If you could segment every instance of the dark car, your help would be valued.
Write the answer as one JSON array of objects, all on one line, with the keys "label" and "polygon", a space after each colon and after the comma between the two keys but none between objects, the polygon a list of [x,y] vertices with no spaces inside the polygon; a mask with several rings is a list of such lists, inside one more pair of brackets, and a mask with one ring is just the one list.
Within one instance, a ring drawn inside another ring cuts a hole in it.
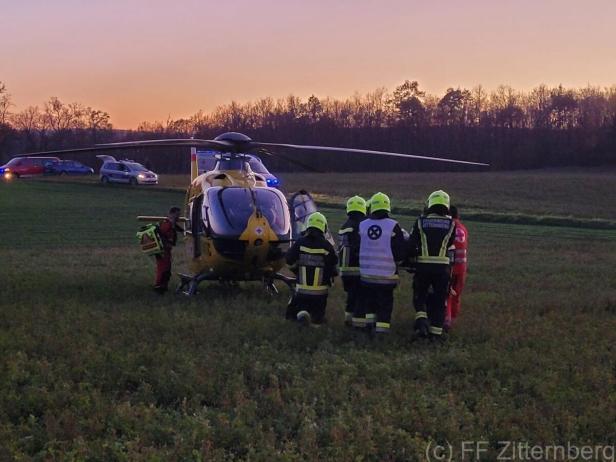
[{"label": "dark car", "polygon": [[[197,151],[198,174],[217,169],[228,170],[241,169],[243,161],[238,159],[233,159],[221,158],[218,152],[214,151]],[[280,187],[280,180],[267,169],[260,158],[254,155],[246,154],[251,170],[261,176],[266,180],[266,184],[271,187]]]},{"label": "dark car", "polygon": [[6,178],[16,177],[14,178],[37,176],[42,176],[45,172],[45,164],[51,162],[60,161],[60,159],[56,157],[15,157],[6,164],[0,167],[0,175]]},{"label": "dark car", "polygon": [[93,169],[79,162],[71,160],[61,160],[57,161],[50,161],[45,164],[45,173],[59,175],[89,175],[94,173]]}]

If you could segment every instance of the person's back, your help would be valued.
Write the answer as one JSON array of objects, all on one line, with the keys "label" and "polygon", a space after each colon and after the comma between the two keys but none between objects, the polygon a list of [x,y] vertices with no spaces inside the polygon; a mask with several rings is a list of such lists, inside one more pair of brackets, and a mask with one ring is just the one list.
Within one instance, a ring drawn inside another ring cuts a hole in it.
[{"label": "person's back", "polygon": [[305,285],[311,286],[307,290],[300,287],[299,293],[315,294],[319,292],[315,287],[322,287],[327,294],[327,288],[331,279],[335,273],[337,259],[335,250],[329,241],[325,238],[324,234],[309,228],[304,235],[297,240],[287,255],[287,262],[291,265],[296,264],[299,269],[304,268],[306,272],[305,276],[300,274],[302,279],[300,286]]},{"label": "person's back", "polygon": [[360,223],[366,218],[366,204],[364,199],[359,196],[353,196],[346,203],[347,219],[338,232],[339,238],[338,255],[340,264],[339,269],[345,291],[347,295],[345,309],[345,325],[349,326],[352,325],[352,317],[358,297],[360,280],[359,249],[360,245],[359,230]]},{"label": "person's back", "polygon": [[322,323],[325,319],[325,312],[329,287],[333,278],[336,274],[337,257],[334,248],[324,235],[327,225],[325,217],[320,212],[315,212],[308,219],[306,233],[296,241],[287,253],[286,260],[291,269],[297,276],[294,295],[287,310],[287,319],[295,319],[306,324],[313,322],[317,324]]},{"label": "person's back", "polygon": [[415,328],[421,336],[441,337],[446,313],[446,302],[449,291],[450,273],[450,265],[449,250],[453,243],[455,236],[455,223],[449,215],[449,195],[443,191],[434,191],[429,197],[427,213],[419,217],[414,224],[410,239],[411,252],[416,255],[416,271],[413,281],[413,301],[416,312]]},{"label": "person's back", "polygon": [[419,217],[416,221],[413,228],[410,239],[410,245],[414,249],[417,256],[417,266],[423,270],[442,270],[443,266],[448,266],[450,263],[448,252],[449,248],[453,243],[455,236],[455,224],[451,217],[447,215],[447,208],[439,204],[428,209],[427,213]]},{"label": "person's back", "polygon": [[389,331],[391,314],[393,307],[393,292],[399,281],[397,263],[404,258],[405,248],[405,242],[402,230],[397,222],[389,217],[391,206],[389,197],[382,193],[376,193],[370,200],[372,213],[369,218],[361,222],[359,229],[360,245],[359,258],[361,289],[361,300],[353,317],[353,324],[357,327],[366,326],[371,332],[374,327],[376,333],[385,333]]}]

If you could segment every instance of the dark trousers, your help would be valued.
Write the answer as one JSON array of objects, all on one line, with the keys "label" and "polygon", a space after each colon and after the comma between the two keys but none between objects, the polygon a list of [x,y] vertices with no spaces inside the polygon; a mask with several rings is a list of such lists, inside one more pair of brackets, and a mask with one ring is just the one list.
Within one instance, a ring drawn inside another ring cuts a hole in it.
[{"label": "dark trousers", "polygon": [[388,332],[390,328],[392,309],[393,311],[393,292],[396,286],[391,284],[374,284],[363,282],[360,283],[359,299],[356,304],[356,310],[353,316],[354,320],[363,318],[366,327],[375,327],[377,332]]},{"label": "dark trousers", "polygon": [[156,272],[155,287],[158,288],[167,289],[169,281],[171,277],[172,260],[171,251],[166,249],[162,254],[156,256]]},{"label": "dark trousers", "polygon": [[319,325],[325,321],[325,317],[327,301],[327,295],[316,295],[294,294],[289,303],[286,313],[286,319],[292,320],[296,320],[297,314],[301,311],[306,311],[310,314],[312,322]]},{"label": "dark trousers", "polygon": [[414,293],[413,298],[414,305],[417,315],[417,321],[427,318],[430,324],[429,332],[435,335],[441,335],[445,317],[446,303],[449,290],[450,274],[448,265],[433,265],[434,267],[423,269],[419,267],[415,274],[413,282]]},{"label": "dark trousers", "polygon": [[360,280],[359,276],[342,276],[343,286],[347,296],[346,300],[345,313],[345,321],[349,321],[352,317],[355,310],[356,305],[359,298],[360,286]]}]

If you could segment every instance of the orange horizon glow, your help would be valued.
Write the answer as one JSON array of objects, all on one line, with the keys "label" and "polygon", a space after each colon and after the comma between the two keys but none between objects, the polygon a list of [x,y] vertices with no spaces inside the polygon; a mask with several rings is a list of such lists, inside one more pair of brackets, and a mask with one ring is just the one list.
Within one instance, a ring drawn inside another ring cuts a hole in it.
[{"label": "orange horizon glow", "polygon": [[528,90],[540,84],[569,87],[610,86],[616,82],[616,36],[613,31],[616,15],[616,2],[605,0],[582,2],[567,0],[496,2],[490,0],[425,2],[407,1],[340,0],[336,2],[287,0],[235,1],[224,2],[188,0],[174,3],[152,0],[91,2],[34,0],[3,5],[0,20],[0,78],[12,96],[14,113],[35,104],[40,107],[53,95],[65,102],[79,102],[110,113],[114,128],[134,128],[141,122],[189,117],[200,110],[207,112],[232,101],[245,102],[265,97],[280,98],[288,95],[345,98],[384,87],[391,91],[406,79],[418,81],[421,89],[440,96],[450,87],[471,88],[479,84],[491,90],[504,83],[518,90]]}]

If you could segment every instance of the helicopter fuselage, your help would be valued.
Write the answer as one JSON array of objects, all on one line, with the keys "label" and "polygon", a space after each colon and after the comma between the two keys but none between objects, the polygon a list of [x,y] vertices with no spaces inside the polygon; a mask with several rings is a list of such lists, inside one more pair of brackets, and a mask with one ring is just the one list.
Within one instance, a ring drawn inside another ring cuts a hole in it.
[{"label": "helicopter fuselage", "polygon": [[285,197],[278,189],[269,187],[263,179],[248,168],[239,170],[209,171],[196,177],[188,188],[184,212],[186,219],[184,240],[191,277],[206,280],[250,281],[271,278],[284,267],[284,254],[291,237],[291,226],[289,212]]}]

